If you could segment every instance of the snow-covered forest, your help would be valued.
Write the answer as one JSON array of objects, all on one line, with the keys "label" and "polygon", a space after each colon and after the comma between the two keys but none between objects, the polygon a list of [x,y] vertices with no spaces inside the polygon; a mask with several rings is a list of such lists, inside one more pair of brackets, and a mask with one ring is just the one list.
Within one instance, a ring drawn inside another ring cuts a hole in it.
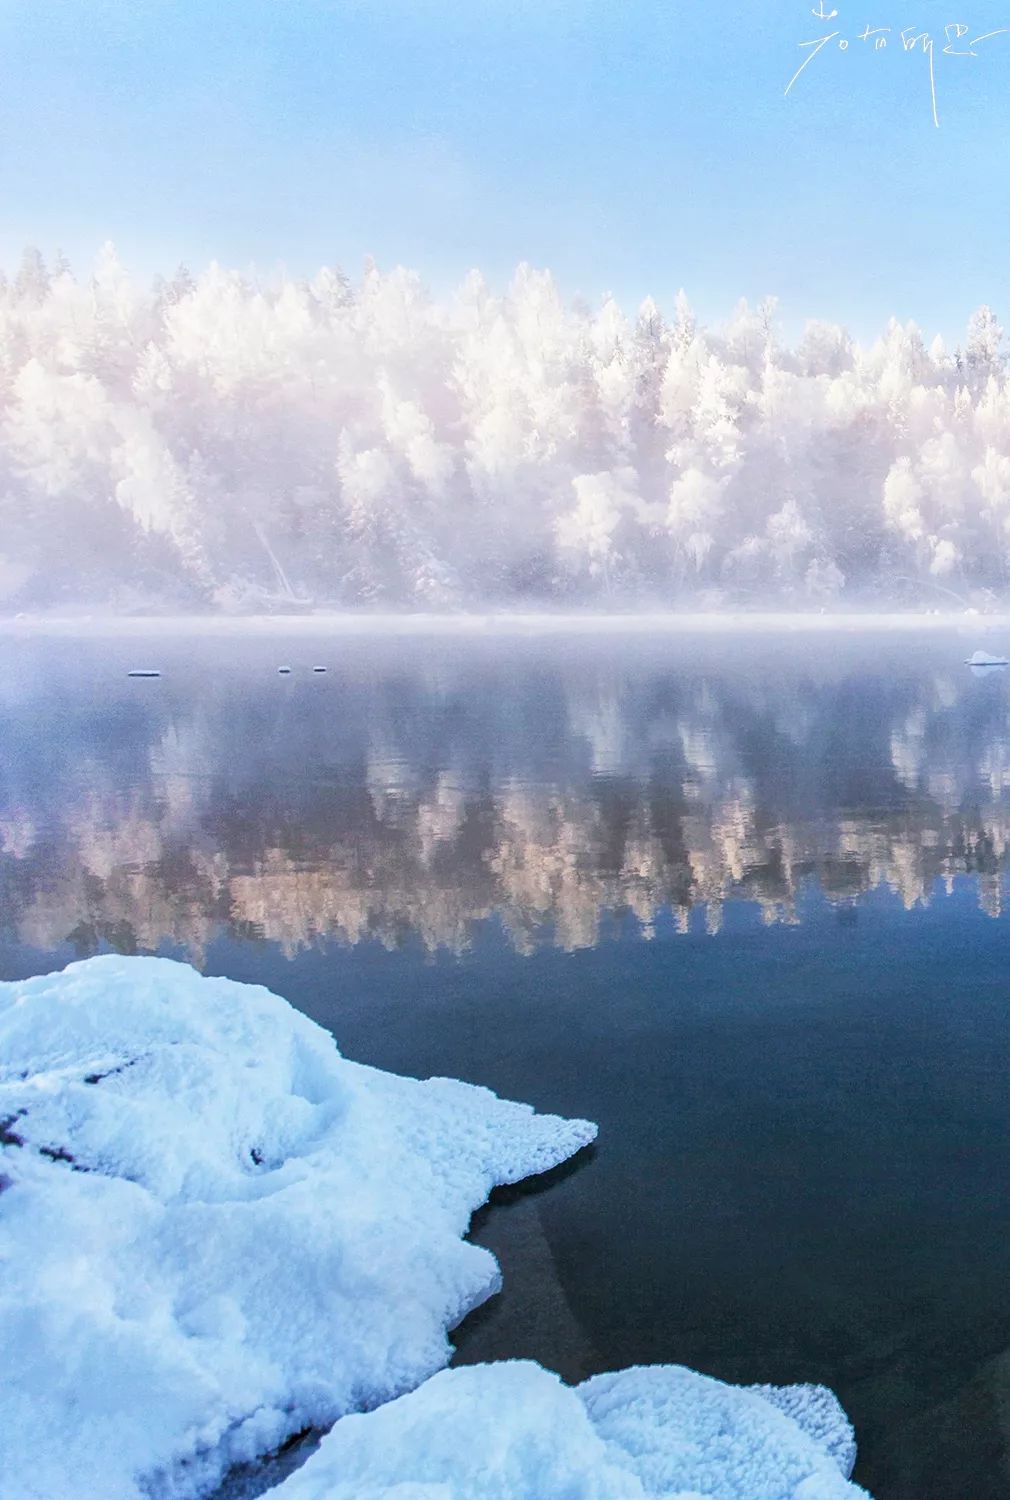
[{"label": "snow-covered forest", "polygon": [[962,347],[926,342],[916,325],[892,321],[873,345],[856,344],[841,327],[811,321],[794,348],[781,341],[774,302],[739,306],[723,327],[702,327],[683,293],[671,309],[566,303],[549,273],[521,266],[501,296],[475,271],[450,299],[433,300],[415,273],[367,266],[357,285],[329,267],[309,279],[254,279],[218,266],[140,285],[107,246],[88,277],[28,250],[16,275],[0,283],[0,610],[87,606],[208,610],[566,606],[663,607],[988,606],[1010,595],[1010,385],[998,318],[985,306],[972,315]]}]

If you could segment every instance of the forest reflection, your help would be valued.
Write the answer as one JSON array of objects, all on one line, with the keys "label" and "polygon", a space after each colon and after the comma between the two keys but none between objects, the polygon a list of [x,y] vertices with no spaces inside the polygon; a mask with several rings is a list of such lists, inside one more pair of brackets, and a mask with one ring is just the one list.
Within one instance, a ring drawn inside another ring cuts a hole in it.
[{"label": "forest reflection", "polygon": [[194,688],[157,685],[145,698],[117,683],[112,703],[65,662],[28,693],[3,691],[5,752],[0,778],[0,919],[4,940],[44,950],[180,951],[198,965],[218,936],[273,944],[290,957],[319,942],[405,944],[462,954],[486,921],[495,919],[516,951],[590,948],[618,922],[644,939],[666,928],[719,933],[729,903],[751,902],[766,924],[799,922],[810,892],[848,913],[875,890],[889,889],[908,907],[934,899],[960,876],[974,877],[981,909],[995,917],[1001,912],[1010,822],[1002,796],[1010,781],[1008,718],[1003,682],[977,683],[968,674],[838,668],[825,677],[793,668],[739,673],[523,661],[492,666],[395,664],[279,687],[275,680],[227,674]]}]

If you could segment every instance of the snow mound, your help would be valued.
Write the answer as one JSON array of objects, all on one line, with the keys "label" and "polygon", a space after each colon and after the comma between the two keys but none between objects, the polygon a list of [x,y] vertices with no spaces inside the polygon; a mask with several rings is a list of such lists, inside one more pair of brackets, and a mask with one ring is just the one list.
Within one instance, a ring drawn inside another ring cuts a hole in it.
[{"label": "snow mound", "polygon": [[783,1387],[756,1385],[748,1388],[788,1415],[821,1447],[830,1455],[844,1475],[849,1476],[855,1467],[857,1448],[853,1427],[833,1392],[822,1386],[807,1384],[799,1384]]},{"label": "snow mound", "polygon": [[278,1500],[653,1500],[853,1500],[866,1493],[848,1481],[854,1454],[849,1423],[834,1397],[819,1387],[739,1389],[674,1366],[631,1369],[594,1378],[574,1390],[533,1363],[509,1362],[444,1371],[413,1392],[377,1411],[342,1419],[302,1468],[269,1493]]},{"label": "snow mound", "polygon": [[545,1116],[456,1081],[403,1079],[345,1061],[328,1034],[266,989],[200,976],[186,966],[159,959],[103,957],[0,989],[0,1289],[2,1494],[23,1500],[131,1500],[204,1494],[234,1462],[253,1460],[294,1433],[401,1395],[444,1366],[450,1353],[446,1331],[499,1287],[499,1270],[490,1253],[460,1239],[491,1187],[551,1168],[596,1137],[595,1125]]},{"label": "snow mound", "polygon": [[966,661],[967,665],[974,667],[1007,667],[1010,663],[1006,657],[996,656],[981,650],[976,650]]}]

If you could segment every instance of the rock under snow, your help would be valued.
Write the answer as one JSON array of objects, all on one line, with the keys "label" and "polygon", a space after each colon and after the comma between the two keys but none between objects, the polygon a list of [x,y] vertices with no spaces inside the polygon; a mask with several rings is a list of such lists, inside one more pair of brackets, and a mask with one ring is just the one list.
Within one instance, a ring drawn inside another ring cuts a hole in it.
[{"label": "rock under snow", "polygon": [[442,1371],[417,1390],[373,1412],[341,1419],[304,1466],[269,1494],[277,1500],[592,1500],[855,1500],[866,1493],[848,1481],[855,1453],[850,1425],[833,1395],[817,1386],[737,1388],[674,1366],[631,1369],[594,1378],[573,1390],[533,1363],[507,1362]]},{"label": "rock under snow", "polygon": [[0,1408],[3,1495],[23,1500],[124,1500],[205,1493],[233,1462],[255,1458],[296,1432],[401,1395],[446,1365],[449,1329],[500,1285],[497,1265],[490,1253],[462,1240],[472,1212],[494,1186],[551,1168],[594,1138],[594,1125],[544,1116],[459,1082],[399,1078],[345,1061],[328,1034],[265,989],[209,978],[164,959],[100,957],[53,975],[0,986]]}]

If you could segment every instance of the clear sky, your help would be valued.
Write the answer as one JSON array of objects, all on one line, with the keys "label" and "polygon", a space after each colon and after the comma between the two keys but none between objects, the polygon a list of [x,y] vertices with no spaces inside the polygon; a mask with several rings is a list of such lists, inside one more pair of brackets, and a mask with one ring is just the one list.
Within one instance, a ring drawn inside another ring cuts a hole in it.
[{"label": "clear sky", "polygon": [[[705,316],[726,314],[740,296],[778,295],[788,327],[814,315],[843,321],[865,336],[892,314],[956,336],[974,305],[988,300],[1010,321],[1010,34],[991,37],[966,57],[943,52],[1010,23],[1007,0],[824,0],[825,21],[806,0],[299,0],[0,0],[0,255],[9,264],[26,241],[64,249],[81,269],[108,237],[137,271],[211,260],[302,272],[334,260],[356,275],[364,256],[414,266],[440,291],[476,264],[499,286],[520,259],[553,269],[565,294],[668,301],[682,284]],[[939,128],[934,125],[929,56],[922,43],[905,52],[901,28],[931,32]],[[838,32],[815,57],[798,45]],[[805,57],[811,61],[787,98],[783,90]],[[863,40],[867,26],[892,28]]]}]

